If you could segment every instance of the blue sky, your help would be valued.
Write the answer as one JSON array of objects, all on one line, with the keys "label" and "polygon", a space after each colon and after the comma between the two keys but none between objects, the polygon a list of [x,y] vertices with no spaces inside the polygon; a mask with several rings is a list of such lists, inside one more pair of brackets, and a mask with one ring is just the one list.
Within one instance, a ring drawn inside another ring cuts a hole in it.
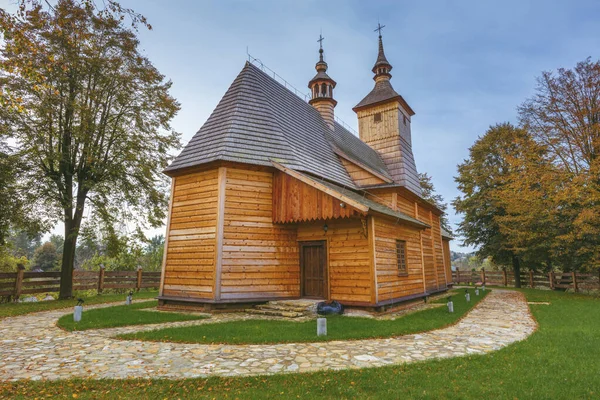
[{"label": "blue sky", "polygon": [[[182,103],[182,109],[173,122],[174,129],[182,133],[186,143],[205,121],[246,61],[246,49],[297,88],[308,93],[307,82],[312,78],[318,54],[318,36],[322,29],[329,76],[337,80],[335,114],[356,129],[356,117],[351,108],[373,88],[371,69],[377,54],[377,34],[373,31],[379,19],[386,27],[383,32],[386,55],[393,66],[392,84],[417,113],[412,120],[413,149],[418,170],[430,174],[437,189],[448,202],[459,194],[453,179],[457,166],[468,154],[468,148],[492,124],[507,121],[516,122],[516,107],[533,93],[536,78],[542,71],[573,67],[577,62],[600,53],[599,21],[600,2],[596,1],[432,1],[265,1],[121,0],[122,4],[146,15],[154,29],[140,32],[141,46],[160,71],[173,81],[173,95]],[[0,6],[12,8],[12,0],[0,0]],[[461,219],[450,210],[450,221],[455,224]],[[461,250],[460,239],[452,243],[453,250]]]}]

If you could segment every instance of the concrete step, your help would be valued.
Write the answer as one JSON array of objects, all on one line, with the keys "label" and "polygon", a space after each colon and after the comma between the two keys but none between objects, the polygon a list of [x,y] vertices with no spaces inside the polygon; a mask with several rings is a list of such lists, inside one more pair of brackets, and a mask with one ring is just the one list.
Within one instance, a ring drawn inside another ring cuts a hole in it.
[{"label": "concrete step", "polygon": [[306,315],[305,313],[292,311],[278,310],[262,309],[252,308],[250,309],[246,309],[245,311],[250,314],[271,316],[287,318],[297,318],[302,317]]},{"label": "concrete step", "polygon": [[253,307],[256,309],[263,310],[284,311],[303,313],[307,312],[307,308],[305,307],[291,306],[281,305],[277,305],[266,303],[268,304],[257,305]]}]

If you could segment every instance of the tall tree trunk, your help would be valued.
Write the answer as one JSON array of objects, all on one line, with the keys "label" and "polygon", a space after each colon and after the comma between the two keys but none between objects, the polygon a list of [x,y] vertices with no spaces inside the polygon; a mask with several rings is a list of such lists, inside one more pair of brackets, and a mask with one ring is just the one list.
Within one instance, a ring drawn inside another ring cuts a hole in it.
[{"label": "tall tree trunk", "polygon": [[73,219],[64,222],[65,227],[64,242],[62,260],[59,299],[69,299],[73,297],[72,289],[73,287],[72,282],[74,266],[74,261],[77,237],[77,235],[73,230]]},{"label": "tall tree trunk", "polygon": [[515,287],[517,288],[521,288],[520,273],[520,261],[518,257],[513,255],[512,260],[514,277]]},{"label": "tall tree trunk", "polygon": [[86,192],[78,192],[77,201],[75,211],[71,218],[72,209],[65,209],[65,232],[61,272],[59,299],[69,299],[73,297],[73,278],[75,251],[83,214]]}]

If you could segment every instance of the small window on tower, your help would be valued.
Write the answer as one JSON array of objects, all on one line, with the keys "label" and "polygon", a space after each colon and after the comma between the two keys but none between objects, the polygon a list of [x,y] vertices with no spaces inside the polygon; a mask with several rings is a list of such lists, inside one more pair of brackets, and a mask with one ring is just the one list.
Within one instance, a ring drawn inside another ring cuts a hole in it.
[{"label": "small window on tower", "polygon": [[403,121],[405,126],[406,126],[407,120],[407,119],[405,115],[403,115]]},{"label": "small window on tower", "polygon": [[377,122],[381,122],[382,118],[381,113],[378,113],[374,114],[374,122],[379,123]]}]

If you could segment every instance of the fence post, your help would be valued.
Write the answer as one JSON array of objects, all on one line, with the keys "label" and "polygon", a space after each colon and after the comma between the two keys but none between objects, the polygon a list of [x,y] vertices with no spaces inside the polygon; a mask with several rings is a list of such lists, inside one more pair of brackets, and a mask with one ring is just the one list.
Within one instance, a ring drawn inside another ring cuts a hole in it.
[{"label": "fence post", "polygon": [[17,267],[18,268],[17,272],[17,276],[15,282],[15,288],[14,301],[18,300],[21,294],[22,290],[22,286],[25,268],[23,264],[18,264]]},{"label": "fence post", "polygon": [[142,267],[140,266],[138,266],[137,271],[137,276],[136,291],[140,292],[138,291],[141,289],[142,281]]},{"label": "fence post", "polygon": [[533,275],[534,275],[532,270],[530,270],[529,273],[529,279],[530,287],[533,288],[534,288],[534,279]]},{"label": "fence post", "polygon": [[550,271],[548,275],[549,277],[550,290],[554,290],[554,272]]},{"label": "fence post", "polygon": [[503,267],[503,282],[505,287],[508,286],[508,281],[506,267]]},{"label": "fence post", "polygon": [[575,271],[572,271],[572,280],[573,288],[575,292],[578,292],[578,284],[577,280],[576,273]]},{"label": "fence post", "polygon": [[98,294],[101,294],[103,290],[104,286],[105,268],[105,266],[104,265],[100,265],[99,275],[98,280]]},{"label": "fence post", "polygon": [[485,270],[483,267],[481,270],[481,276],[482,284],[485,285],[486,283],[486,277]]}]

